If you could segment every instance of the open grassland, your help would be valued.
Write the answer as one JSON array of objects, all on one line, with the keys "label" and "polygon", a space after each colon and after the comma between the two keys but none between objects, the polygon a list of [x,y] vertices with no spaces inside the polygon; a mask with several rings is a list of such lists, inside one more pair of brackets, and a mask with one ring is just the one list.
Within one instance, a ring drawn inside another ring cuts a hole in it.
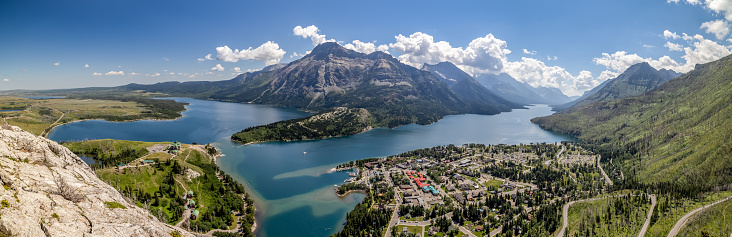
[{"label": "open grassland", "polygon": [[[212,229],[229,229],[237,226],[236,220],[242,220],[241,228],[245,230],[245,236],[250,236],[250,229],[254,221],[254,209],[253,202],[246,193],[243,186],[218,169],[208,146],[192,145],[183,145],[182,150],[173,155],[163,151],[159,151],[161,143],[107,140],[95,140],[66,144],[78,150],[89,149],[95,147],[127,148],[147,151],[149,147],[156,147],[156,152],[144,156],[145,160],[154,160],[153,164],[146,164],[136,161],[120,167],[114,166],[110,168],[97,170],[97,174],[101,179],[116,188],[124,195],[133,200],[138,206],[148,209],[150,213],[162,221],[175,225],[186,217],[186,208],[193,208],[199,212],[199,217],[195,220],[190,220],[191,229],[206,232]],[[192,196],[187,195],[190,191],[194,192]]]},{"label": "open grassland", "polygon": [[[100,140],[94,140],[78,142],[65,142],[62,144],[76,154],[81,155],[89,156],[103,162],[104,166],[100,166],[96,164],[89,165],[93,168],[107,168],[116,166],[122,164],[127,164],[143,157],[146,159],[152,159],[146,156],[151,152],[146,148],[154,146],[160,147],[160,150],[164,149],[169,143],[141,142],[139,141],[114,140],[110,139],[102,139]],[[156,153],[156,156],[166,156],[167,153]]]},{"label": "open grassland", "polygon": [[[732,195],[732,191],[725,191],[721,192],[704,193],[703,202],[702,199],[688,199],[690,198],[677,199],[661,196],[658,199],[658,203],[652,219],[650,227],[645,236],[660,237],[666,236],[680,218],[689,212],[706,204],[708,204]],[[708,209],[713,209],[722,207],[723,203]]]},{"label": "open grassland", "polygon": [[732,200],[728,200],[706,209],[695,215],[691,218],[681,230],[678,235],[683,237],[706,236],[721,236],[726,237],[732,235]]},{"label": "open grassland", "polygon": [[88,119],[104,119],[110,121],[127,121],[143,119],[171,119],[181,115],[177,114],[184,109],[183,104],[172,101],[149,99],[130,95],[130,97],[110,97],[88,98],[83,97],[63,99],[30,99],[15,97],[0,97],[0,108],[22,111],[1,112],[0,115],[8,124],[17,126],[36,135],[47,135],[53,127],[61,124]]},{"label": "open grassland", "polygon": [[574,203],[569,209],[568,226],[566,236],[636,236],[645,222],[647,213],[650,207],[650,199],[642,197],[630,196],[625,196],[621,197],[610,197],[599,200]]}]

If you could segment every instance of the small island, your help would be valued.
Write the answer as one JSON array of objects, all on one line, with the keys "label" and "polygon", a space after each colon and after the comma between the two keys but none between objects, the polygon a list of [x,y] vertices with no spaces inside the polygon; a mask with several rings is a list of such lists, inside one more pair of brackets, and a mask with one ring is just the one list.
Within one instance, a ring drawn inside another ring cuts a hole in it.
[{"label": "small island", "polygon": [[343,107],[337,107],[309,117],[283,121],[265,125],[247,128],[231,136],[231,140],[246,144],[275,141],[312,140],[358,134],[372,129],[373,117],[366,109],[358,108],[351,109]]}]

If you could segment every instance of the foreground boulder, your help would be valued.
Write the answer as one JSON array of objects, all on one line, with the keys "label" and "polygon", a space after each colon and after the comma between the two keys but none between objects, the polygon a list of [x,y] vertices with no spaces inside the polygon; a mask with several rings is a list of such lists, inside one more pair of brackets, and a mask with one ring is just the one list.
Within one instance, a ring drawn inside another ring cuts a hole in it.
[{"label": "foreground boulder", "polygon": [[5,188],[0,188],[0,236],[187,236],[194,236],[187,231],[160,222],[147,211],[134,205],[111,186],[98,179],[93,171],[81,159],[66,148],[45,138],[35,136],[14,126],[2,125],[0,129],[0,183]]}]

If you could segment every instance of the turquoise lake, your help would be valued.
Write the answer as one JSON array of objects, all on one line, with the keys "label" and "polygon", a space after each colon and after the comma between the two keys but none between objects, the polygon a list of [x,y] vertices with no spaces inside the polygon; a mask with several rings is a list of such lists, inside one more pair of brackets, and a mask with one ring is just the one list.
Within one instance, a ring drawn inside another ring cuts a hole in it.
[{"label": "turquoise lake", "polygon": [[229,141],[229,135],[249,127],[306,116],[310,114],[289,108],[283,108],[260,105],[197,100],[188,98],[171,98],[178,101],[190,103],[180,119],[172,120],[149,120],[130,122],[110,122],[98,120],[83,121],[59,126],[48,135],[53,141],[62,141],[104,138],[145,141],[179,141],[185,143],[213,144],[220,149],[225,156],[217,161],[221,169],[246,185],[257,206],[257,236],[273,237],[286,236],[328,236],[342,227],[347,212],[363,199],[364,194],[354,194],[338,199],[333,190],[333,185],[342,183],[349,176],[344,172],[328,173],[327,171],[338,164],[358,159],[394,155],[410,150],[448,144],[482,143],[487,144],[510,144],[565,141],[573,139],[569,136],[543,130],[529,122],[531,118],[553,114],[549,106],[539,105],[496,115],[451,115],[431,125],[408,125],[394,129],[378,128],[358,135],[314,141],[286,142],[274,142],[244,146]]}]

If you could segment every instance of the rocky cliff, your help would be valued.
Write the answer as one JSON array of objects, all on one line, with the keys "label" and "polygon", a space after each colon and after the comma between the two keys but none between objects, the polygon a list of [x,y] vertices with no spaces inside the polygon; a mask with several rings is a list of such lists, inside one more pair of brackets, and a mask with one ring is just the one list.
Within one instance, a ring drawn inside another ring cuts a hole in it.
[{"label": "rocky cliff", "polygon": [[50,140],[35,136],[14,126],[2,125],[0,129],[0,182],[4,188],[0,189],[0,236],[172,236],[177,232],[184,236],[194,236],[184,230],[160,222],[145,210],[134,205],[111,186],[98,179],[95,174],[81,159],[66,148]]}]

